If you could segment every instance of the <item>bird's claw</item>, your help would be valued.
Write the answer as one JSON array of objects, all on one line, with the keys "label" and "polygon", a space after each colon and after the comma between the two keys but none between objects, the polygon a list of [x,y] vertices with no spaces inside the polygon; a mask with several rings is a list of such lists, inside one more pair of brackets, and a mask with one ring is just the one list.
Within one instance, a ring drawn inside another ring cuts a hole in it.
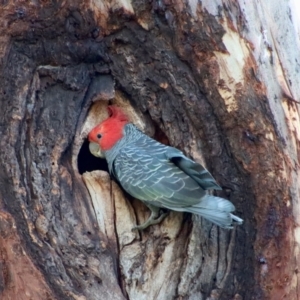
[{"label": "bird's claw", "polygon": [[140,225],[134,226],[132,229],[132,231],[139,230],[143,230],[149,227],[149,226],[159,224],[168,214],[168,212],[163,212],[159,217],[155,219],[155,215],[154,217],[152,213],[148,220],[144,223]]}]

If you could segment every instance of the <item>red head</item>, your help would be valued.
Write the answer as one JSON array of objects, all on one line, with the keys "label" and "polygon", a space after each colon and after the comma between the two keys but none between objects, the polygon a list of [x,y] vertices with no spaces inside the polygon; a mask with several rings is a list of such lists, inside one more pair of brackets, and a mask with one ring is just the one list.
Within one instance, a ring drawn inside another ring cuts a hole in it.
[{"label": "red head", "polygon": [[129,122],[128,118],[121,109],[115,106],[108,106],[108,111],[111,116],[99,124],[91,130],[88,136],[88,140],[98,144],[102,150],[106,151],[112,148],[123,136],[123,129],[125,125]]}]

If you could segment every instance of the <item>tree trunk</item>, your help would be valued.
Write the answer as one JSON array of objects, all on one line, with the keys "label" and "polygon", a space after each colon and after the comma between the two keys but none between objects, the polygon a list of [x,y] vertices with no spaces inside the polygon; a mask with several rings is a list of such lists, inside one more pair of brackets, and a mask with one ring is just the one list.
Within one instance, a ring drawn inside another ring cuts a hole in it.
[{"label": "tree trunk", "polygon": [[[300,6],[296,1],[284,2],[276,0],[266,4],[261,2],[179,1],[54,1],[28,2],[7,0],[0,3],[0,66],[1,70],[0,91],[1,106],[0,115],[0,298],[5,299],[126,299],[137,300],[162,299],[299,299],[298,269],[300,248],[299,179],[300,134],[298,101],[300,97],[299,56]],[[195,215],[172,212],[163,222],[142,232],[132,232],[131,228],[148,218],[149,211],[142,203],[126,194],[108,175],[106,162],[89,154],[86,136],[91,128],[106,117],[106,107],[110,102],[121,106],[138,127],[161,142],[179,148],[192,158],[206,166],[224,190],[214,193],[235,203],[237,215],[244,219],[244,224],[232,230],[224,230]]]}]

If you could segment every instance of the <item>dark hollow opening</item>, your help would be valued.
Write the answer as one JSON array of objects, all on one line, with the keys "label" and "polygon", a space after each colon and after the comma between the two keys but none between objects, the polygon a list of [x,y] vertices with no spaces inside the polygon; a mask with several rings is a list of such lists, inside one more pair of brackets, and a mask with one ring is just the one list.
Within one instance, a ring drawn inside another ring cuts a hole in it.
[{"label": "dark hollow opening", "polygon": [[109,172],[108,171],[108,166],[106,160],[104,159],[93,156],[89,150],[89,143],[87,139],[83,144],[79,152],[77,161],[78,163],[78,169],[80,174],[83,174],[84,172],[88,172],[96,170],[101,170]]}]

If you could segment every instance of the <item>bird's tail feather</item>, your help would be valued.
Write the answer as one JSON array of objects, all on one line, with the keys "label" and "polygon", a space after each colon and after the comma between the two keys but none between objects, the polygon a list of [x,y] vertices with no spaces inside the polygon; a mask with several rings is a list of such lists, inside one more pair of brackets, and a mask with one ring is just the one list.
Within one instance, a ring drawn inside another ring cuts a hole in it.
[{"label": "bird's tail feather", "polygon": [[222,198],[209,195],[205,195],[198,204],[180,209],[180,211],[184,211],[193,213],[199,215],[223,228],[233,228],[232,224],[235,222],[240,225],[243,221],[242,219],[230,213],[235,210],[234,204],[227,200]]}]

